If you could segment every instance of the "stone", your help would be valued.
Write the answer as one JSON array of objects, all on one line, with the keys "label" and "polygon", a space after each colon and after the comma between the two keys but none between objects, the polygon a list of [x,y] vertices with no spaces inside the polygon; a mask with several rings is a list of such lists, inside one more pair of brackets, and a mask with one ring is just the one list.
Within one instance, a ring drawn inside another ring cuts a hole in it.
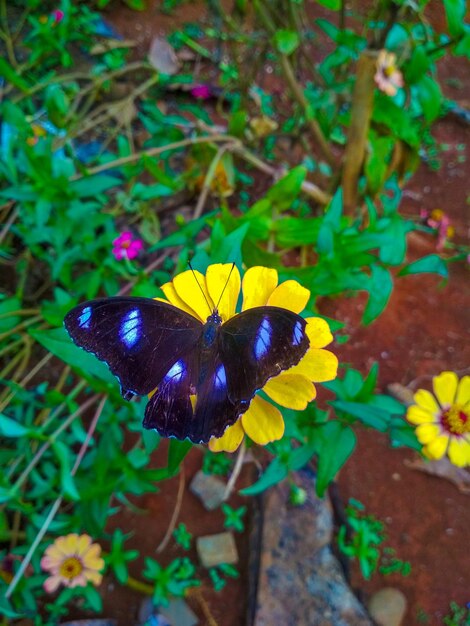
[{"label": "stone", "polygon": [[238,563],[238,556],[234,536],[230,531],[221,533],[197,538],[196,545],[199,557],[202,565],[207,568],[213,567],[223,563],[234,564]]},{"label": "stone", "polygon": [[407,608],[407,601],[405,596],[399,589],[388,587],[380,590],[371,597],[368,604],[368,608],[371,616],[379,626],[402,626]]},{"label": "stone", "polygon": [[160,607],[160,614],[165,618],[171,626],[194,626],[199,623],[199,620],[195,614],[188,605],[182,598],[177,598],[169,601],[169,605],[165,607]]},{"label": "stone", "polygon": [[206,510],[211,511],[219,507],[223,501],[226,487],[225,483],[215,476],[205,474],[201,469],[195,475],[190,485],[191,492],[199,498],[206,509]]},{"label": "stone", "polygon": [[271,626],[276,623],[285,626],[374,626],[366,611],[347,584],[341,567],[330,547],[333,535],[333,522],[331,506],[328,498],[320,499],[315,496],[314,476],[307,470],[296,474],[296,485],[307,492],[306,502],[301,506],[292,506],[289,502],[289,486],[286,481],[270,489],[264,497],[261,536],[261,549],[254,626]]}]

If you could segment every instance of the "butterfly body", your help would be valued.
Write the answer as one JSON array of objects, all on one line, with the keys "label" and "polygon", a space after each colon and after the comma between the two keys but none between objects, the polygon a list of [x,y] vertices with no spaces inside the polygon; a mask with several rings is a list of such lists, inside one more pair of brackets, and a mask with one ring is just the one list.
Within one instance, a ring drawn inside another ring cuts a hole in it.
[{"label": "butterfly body", "polygon": [[309,347],[309,341],[305,331],[306,321],[290,310],[267,306],[249,309],[224,322],[216,309],[203,323],[188,313],[168,303],[145,298],[118,297],[93,300],[77,306],[68,313],[64,322],[68,332],[76,344],[106,362],[121,384],[122,395],[128,400],[134,395],[152,395],[145,410],[144,427],[158,430],[161,435],[187,438],[196,443],[206,442],[213,436],[218,437],[247,410],[254,395],[272,377],[298,363]]}]

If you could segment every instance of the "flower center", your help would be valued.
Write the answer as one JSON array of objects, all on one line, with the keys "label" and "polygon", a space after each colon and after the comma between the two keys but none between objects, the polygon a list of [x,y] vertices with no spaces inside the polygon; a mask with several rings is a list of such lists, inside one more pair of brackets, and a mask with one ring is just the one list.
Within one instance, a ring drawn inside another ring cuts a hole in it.
[{"label": "flower center", "polygon": [[461,405],[455,404],[441,414],[441,425],[450,433],[456,435],[461,435],[470,432],[470,415]]},{"label": "flower center", "polygon": [[72,579],[78,577],[82,573],[83,569],[83,565],[80,559],[76,556],[72,556],[65,559],[62,563],[59,571],[61,576],[66,579]]}]

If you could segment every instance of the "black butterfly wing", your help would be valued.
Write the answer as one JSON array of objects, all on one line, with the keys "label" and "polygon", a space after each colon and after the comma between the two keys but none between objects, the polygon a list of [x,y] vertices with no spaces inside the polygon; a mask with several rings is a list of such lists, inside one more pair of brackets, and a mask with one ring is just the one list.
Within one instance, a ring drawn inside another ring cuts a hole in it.
[{"label": "black butterfly wing", "polygon": [[294,312],[278,307],[265,306],[249,309],[234,317],[222,325],[219,334],[219,352],[221,360],[225,367],[229,399],[240,403],[242,412],[246,411],[256,391],[262,388],[269,379],[297,364],[309,349],[309,340],[305,332],[306,321]]},{"label": "black butterfly wing", "polygon": [[205,354],[200,350],[193,350],[186,356],[179,359],[169,370],[161,381],[156,392],[147,404],[143,427],[157,430],[160,435],[167,437],[173,436],[179,439],[189,438],[193,443],[205,443],[213,436],[220,437],[228,426],[236,421],[241,412],[240,403],[231,401],[228,397],[226,371],[215,351]]},{"label": "black butterfly wing", "polygon": [[145,395],[151,392],[181,356],[188,354],[199,342],[203,327],[202,323],[187,313],[169,304],[151,299],[134,297],[115,297],[88,301],[72,309],[65,317],[64,324],[70,336],[77,345],[106,362],[113,374],[119,379],[124,397],[129,398],[132,394]]}]

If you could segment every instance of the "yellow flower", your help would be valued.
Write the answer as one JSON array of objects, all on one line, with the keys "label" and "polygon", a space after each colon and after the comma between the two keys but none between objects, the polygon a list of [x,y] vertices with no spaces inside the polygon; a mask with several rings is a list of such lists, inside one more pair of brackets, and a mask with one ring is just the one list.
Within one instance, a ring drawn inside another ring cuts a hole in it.
[{"label": "yellow flower", "polygon": [[100,558],[101,548],[99,544],[93,543],[89,535],[68,534],[70,535],[57,538],[46,550],[41,562],[42,569],[52,574],[44,583],[44,589],[49,593],[54,593],[61,583],[66,587],[86,586],[90,582],[98,586],[103,578],[100,572],[104,566],[104,560]]},{"label": "yellow flower", "polygon": [[[199,287],[191,271],[183,272],[161,288],[169,302],[205,322],[209,314],[208,302],[213,309],[223,291],[223,295],[217,310],[224,323],[236,314],[236,308],[241,286],[243,293],[242,310],[268,305],[282,307],[298,314],[305,308],[311,293],[294,280],[289,280],[279,285],[277,270],[261,267],[247,269],[242,282],[238,270],[234,267],[231,276],[232,264],[215,264],[208,267],[206,275],[195,272]],[[338,360],[334,354],[323,348],[333,340],[328,324],[322,318],[307,318],[306,332],[311,345],[299,363],[269,380],[262,389],[268,397],[281,406],[302,411],[316,396],[315,382],[322,382],[334,379],[337,373]],[[222,437],[210,439],[209,446],[212,451],[227,451],[232,452],[238,448],[246,434],[255,442],[261,445],[280,439],[284,433],[284,423],[280,409],[259,396],[255,396],[248,409],[233,425],[228,427]]]},{"label": "yellow flower", "polygon": [[415,405],[410,406],[407,412],[407,420],[417,426],[416,431],[417,438],[423,446],[423,452],[429,459],[440,459],[447,453],[450,460],[454,465],[461,467],[470,465],[470,376],[463,377],[460,381],[455,373],[446,371],[433,378],[433,387],[434,395],[423,389],[418,390],[414,396]]},{"label": "yellow flower", "polygon": [[403,77],[401,71],[396,66],[396,55],[385,50],[381,50],[378,55],[377,60],[377,70],[374,79],[379,89],[389,96],[395,96],[399,88],[403,87]]}]

